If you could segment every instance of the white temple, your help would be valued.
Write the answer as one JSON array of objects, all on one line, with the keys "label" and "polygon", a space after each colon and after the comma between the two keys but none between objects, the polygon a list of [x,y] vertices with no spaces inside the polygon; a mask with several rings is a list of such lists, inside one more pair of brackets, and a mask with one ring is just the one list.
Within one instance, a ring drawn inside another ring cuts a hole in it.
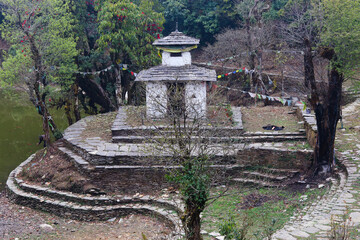
[{"label": "white temple", "polygon": [[191,50],[196,48],[199,43],[198,39],[186,36],[182,32],[175,31],[168,36],[157,40],[152,44],[162,51],[162,65],[141,71],[137,76],[135,81],[141,81],[146,82],[146,113],[148,118],[163,118],[168,111],[170,102],[169,99],[170,95],[169,91],[174,85],[183,87],[184,101],[186,112],[189,118],[198,118],[206,117],[206,82],[216,81],[216,71],[191,65]]}]

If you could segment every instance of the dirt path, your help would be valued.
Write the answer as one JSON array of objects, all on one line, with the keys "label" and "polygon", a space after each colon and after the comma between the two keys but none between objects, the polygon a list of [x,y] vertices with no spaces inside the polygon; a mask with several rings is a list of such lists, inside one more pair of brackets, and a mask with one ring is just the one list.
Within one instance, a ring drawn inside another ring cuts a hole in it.
[{"label": "dirt path", "polygon": [[[115,239],[130,240],[143,239],[142,234],[148,239],[166,239],[170,229],[163,224],[150,217],[145,216],[131,215],[126,217],[113,219],[106,222],[84,222],[61,218],[47,213],[34,210],[27,207],[19,206],[10,202],[5,196],[4,192],[0,192],[0,239],[8,240],[13,239],[37,239],[56,240],[60,239],[71,240],[94,240]],[[42,223],[47,225],[41,227]]]}]

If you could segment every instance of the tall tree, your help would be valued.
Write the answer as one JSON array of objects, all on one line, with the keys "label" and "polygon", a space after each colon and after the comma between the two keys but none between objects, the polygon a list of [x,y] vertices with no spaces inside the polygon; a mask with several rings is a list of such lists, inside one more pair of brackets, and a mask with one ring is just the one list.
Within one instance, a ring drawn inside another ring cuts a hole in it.
[{"label": "tall tree", "polygon": [[240,46],[245,49],[247,62],[250,69],[257,70],[250,74],[250,83],[253,92],[254,88],[257,91],[259,87],[267,94],[266,88],[263,82],[262,77],[262,72],[263,50],[272,43],[271,38],[273,29],[271,29],[271,24],[265,22],[263,15],[269,10],[271,5],[265,0],[245,0],[243,1],[239,1],[237,8],[241,15],[243,20],[242,35],[243,33],[244,38],[243,38]]},{"label": "tall tree", "polygon": [[97,5],[99,26],[98,29],[100,36],[97,42],[101,50],[109,53],[110,61],[116,68],[116,87],[123,100],[125,95],[129,90],[130,85],[130,81],[133,77],[134,73],[120,72],[120,67],[116,64],[121,63],[126,63],[135,71],[153,66],[160,62],[160,58],[156,49],[152,44],[155,39],[159,38],[163,28],[163,24],[164,20],[162,14],[158,13],[154,11],[152,1],[144,0],[137,5],[129,0],[120,1],[104,0]]},{"label": "tall tree", "polygon": [[[353,1],[348,0],[344,1],[336,0],[292,0],[286,5],[284,15],[284,39],[287,39],[292,46],[301,48],[304,52],[304,74],[305,84],[309,86],[311,91],[311,105],[315,112],[318,132],[316,146],[314,150],[314,160],[315,158],[314,171],[317,174],[326,174],[332,171],[334,166],[334,147],[336,132],[336,127],[340,117],[341,109],[340,105],[343,81],[354,73],[355,70],[359,68],[360,61],[359,56],[359,46],[360,42],[358,37],[360,33],[359,16],[359,0]],[[328,75],[326,81],[320,81],[319,76],[316,76],[315,71],[314,57],[316,53],[328,61]]]},{"label": "tall tree", "polygon": [[[97,106],[94,104],[98,104],[101,108],[100,112],[116,111],[116,102],[113,97],[115,92],[113,86],[117,77],[113,70],[104,72],[103,70],[109,67],[111,63],[109,55],[106,51],[100,50],[96,41],[100,38],[98,27],[99,29],[98,12],[95,7],[100,3],[93,0],[69,0],[72,7],[72,12],[77,21],[74,31],[79,38],[77,42],[77,48],[80,53],[76,59],[79,70],[80,73],[76,75],[75,85],[73,89],[78,95],[83,107],[87,113],[93,114],[98,112]],[[77,91],[80,87],[83,91]],[[100,71],[103,71],[99,74],[96,74]],[[82,74],[85,72],[90,74]]]},{"label": "tall tree", "polygon": [[311,98],[312,105],[315,111],[318,130],[318,136],[315,151],[315,157],[317,164],[317,172],[322,173],[332,172],[334,161],[334,147],[336,132],[336,128],[341,112],[341,98],[343,81],[359,70],[360,66],[360,0],[324,0],[320,1],[316,0],[313,7],[317,17],[317,23],[320,33],[320,40],[319,49],[321,56],[329,60],[328,82],[318,86],[315,81],[310,82],[312,91]]},{"label": "tall tree", "polygon": [[[73,23],[68,4],[66,2],[58,0],[41,0],[37,1],[25,0],[1,0],[0,3],[4,5],[3,12],[4,16],[4,20],[1,26],[2,35],[7,42],[11,44],[11,48],[0,71],[1,83],[6,85],[17,84],[27,84],[30,99],[36,107],[43,120],[44,141],[49,144],[50,138],[49,134],[50,130],[54,133],[58,132],[55,124],[49,112],[48,107],[49,102],[48,97],[51,87],[49,83],[54,82],[66,88],[73,83],[73,73],[77,68],[73,58],[77,55],[75,38],[72,33]],[[20,71],[13,71],[17,69]]]}]

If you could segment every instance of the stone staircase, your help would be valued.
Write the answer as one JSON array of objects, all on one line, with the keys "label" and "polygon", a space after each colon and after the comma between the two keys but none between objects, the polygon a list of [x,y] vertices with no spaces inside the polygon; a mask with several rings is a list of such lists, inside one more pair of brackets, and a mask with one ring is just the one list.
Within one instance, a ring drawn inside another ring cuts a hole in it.
[{"label": "stone staircase", "polygon": [[294,183],[297,179],[300,174],[300,170],[290,169],[281,169],[261,167],[260,168],[252,169],[246,168],[242,171],[238,172],[238,174],[231,179],[231,183],[236,184],[250,184],[257,185],[265,187],[282,187],[290,183]]},{"label": "stone staircase", "polygon": [[[120,143],[108,142],[98,137],[83,139],[81,137],[81,133],[86,127],[91,118],[82,120],[69,127],[65,132],[63,142],[58,146],[60,151],[67,156],[81,172],[91,176],[98,177],[107,173],[120,175],[133,177],[163,175],[170,170],[178,167],[173,161],[173,156],[167,153],[161,152],[154,153],[148,143],[129,143],[125,141]],[[218,137],[224,141],[214,140],[213,147],[220,149],[213,158],[211,167],[215,169],[223,169],[232,176],[234,183],[249,182],[258,183],[265,186],[282,185],[277,182],[287,182],[291,177],[288,173],[286,178],[281,179],[281,174],[275,174],[275,177],[268,172],[259,174],[246,172],[239,174],[238,173],[243,172],[241,167],[246,166],[250,166],[262,164],[262,162],[257,162],[247,156],[252,152],[264,154],[255,156],[260,159],[269,157],[273,158],[277,155],[292,154],[295,159],[311,155],[311,150],[287,150],[288,145],[301,144],[305,145],[305,141],[306,137],[303,131],[295,132],[256,132],[252,133],[244,132],[236,132],[231,138],[227,137]],[[221,144],[226,141],[232,141],[232,153],[226,155],[221,152]],[[122,117],[116,119],[112,128],[112,130],[121,128],[119,121],[123,121]],[[140,139],[145,137],[141,136],[132,135],[123,137],[128,139],[136,137]],[[123,117],[124,112],[119,111],[118,116]],[[241,159],[247,158],[244,164]],[[115,132],[115,138],[119,132]],[[241,151],[242,155],[238,155]],[[273,170],[273,174],[277,171]],[[146,184],[151,181],[143,183]]]}]

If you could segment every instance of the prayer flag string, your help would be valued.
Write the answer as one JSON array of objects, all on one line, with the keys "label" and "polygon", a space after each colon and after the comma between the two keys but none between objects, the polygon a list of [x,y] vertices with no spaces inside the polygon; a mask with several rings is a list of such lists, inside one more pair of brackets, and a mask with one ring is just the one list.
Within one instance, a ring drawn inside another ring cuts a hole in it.
[{"label": "prayer flag string", "polygon": [[[291,106],[295,104],[302,104],[303,106],[303,111],[305,111],[307,107],[305,102],[300,100],[299,101],[295,101],[290,99],[287,99],[279,97],[273,97],[261,94],[257,94],[242,90],[232,88],[221,86],[215,86],[218,87],[223,88],[228,90],[232,90],[241,92],[244,94],[249,94],[250,97],[255,99],[256,98],[260,99],[261,100],[266,100],[266,99],[270,101],[277,101],[281,103],[285,106]],[[296,98],[291,98],[294,99],[298,99]]]},{"label": "prayer flag string", "polygon": [[[97,75],[103,72],[105,72],[109,71],[114,67],[116,66],[114,65],[112,65],[104,69],[98,71],[90,72],[75,72],[83,75]],[[120,68],[120,70],[127,71],[131,74],[131,75],[136,77],[137,75],[138,74],[132,71],[127,68],[128,65],[126,64],[118,64],[118,65]]]},{"label": "prayer flag string", "polygon": [[232,74],[240,73],[244,72],[246,74],[251,74],[256,70],[249,70],[245,67],[242,68],[231,72],[230,72],[220,75],[217,76],[218,79],[226,77]]}]

